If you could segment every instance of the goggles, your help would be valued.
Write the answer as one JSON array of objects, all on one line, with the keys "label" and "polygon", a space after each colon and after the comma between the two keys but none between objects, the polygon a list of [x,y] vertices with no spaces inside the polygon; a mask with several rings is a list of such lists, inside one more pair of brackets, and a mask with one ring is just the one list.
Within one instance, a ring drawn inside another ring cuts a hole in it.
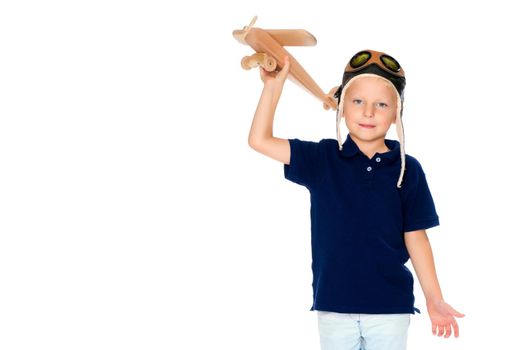
[{"label": "goggles", "polygon": [[390,56],[382,52],[371,50],[364,50],[355,54],[351,59],[345,68],[345,72],[352,72],[360,70],[370,65],[375,64],[387,72],[396,76],[401,77],[405,77],[404,72],[397,60]]}]

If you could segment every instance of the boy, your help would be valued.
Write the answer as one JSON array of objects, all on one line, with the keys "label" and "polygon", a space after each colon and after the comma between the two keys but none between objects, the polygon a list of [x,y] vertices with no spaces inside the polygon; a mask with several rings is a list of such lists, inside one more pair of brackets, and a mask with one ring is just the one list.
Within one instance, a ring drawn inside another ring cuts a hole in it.
[{"label": "boy", "polygon": [[[434,265],[432,251],[425,230],[440,224],[422,166],[414,157],[405,154],[402,122],[403,94],[405,83],[404,71],[393,57],[379,51],[365,50],[355,54],[346,66],[341,85],[334,95],[338,102],[337,115],[337,140],[326,139],[316,142],[273,137],[273,121],[275,110],[288,74],[290,64],[287,58],[281,71],[270,73],[260,67],[260,73],[264,86],[249,134],[249,145],[257,151],[283,163],[285,178],[306,187],[310,191],[311,209],[313,292],[313,304],[310,310],[317,310],[321,349],[406,349],[407,333],[411,314],[419,310],[414,307],[413,276],[404,264],[410,257],[425,296],[433,334],[451,336],[451,326],[459,337],[458,326],[454,317],[464,317],[443,300]],[[385,139],[389,126],[395,123],[400,141]],[[345,120],[349,133],[342,144],[339,127],[341,117]]]}]

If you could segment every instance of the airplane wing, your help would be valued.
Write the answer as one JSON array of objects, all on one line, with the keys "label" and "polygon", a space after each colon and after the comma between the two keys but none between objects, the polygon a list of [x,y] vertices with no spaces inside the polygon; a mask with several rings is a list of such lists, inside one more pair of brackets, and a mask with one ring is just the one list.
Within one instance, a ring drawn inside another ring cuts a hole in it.
[{"label": "airplane wing", "polygon": [[263,29],[268,33],[278,42],[283,46],[316,46],[317,42],[316,38],[312,34],[307,31],[303,29]]}]

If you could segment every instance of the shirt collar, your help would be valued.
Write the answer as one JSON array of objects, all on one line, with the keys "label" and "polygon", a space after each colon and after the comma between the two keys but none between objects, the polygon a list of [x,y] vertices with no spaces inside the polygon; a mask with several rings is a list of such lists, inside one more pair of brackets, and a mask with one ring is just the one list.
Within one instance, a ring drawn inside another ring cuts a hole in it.
[{"label": "shirt collar", "polygon": [[[400,158],[400,145],[399,141],[385,138],[385,144],[390,150],[386,152],[382,153],[377,153],[373,156],[379,155],[383,158],[385,158],[391,161],[395,161],[396,159]],[[357,145],[352,139],[348,133],[345,142],[343,143],[342,154],[347,157],[352,157],[361,152],[364,155]]]}]

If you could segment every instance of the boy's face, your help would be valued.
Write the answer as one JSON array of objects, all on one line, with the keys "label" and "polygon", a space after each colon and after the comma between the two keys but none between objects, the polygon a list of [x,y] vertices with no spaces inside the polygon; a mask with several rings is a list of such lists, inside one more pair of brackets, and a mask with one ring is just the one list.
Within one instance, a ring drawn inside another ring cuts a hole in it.
[{"label": "boy's face", "polygon": [[391,124],[395,123],[397,107],[397,94],[389,84],[378,77],[362,77],[353,82],[347,89],[344,99],[343,111],[343,115],[347,127],[352,135],[362,141],[367,142],[372,142],[385,138]]}]

